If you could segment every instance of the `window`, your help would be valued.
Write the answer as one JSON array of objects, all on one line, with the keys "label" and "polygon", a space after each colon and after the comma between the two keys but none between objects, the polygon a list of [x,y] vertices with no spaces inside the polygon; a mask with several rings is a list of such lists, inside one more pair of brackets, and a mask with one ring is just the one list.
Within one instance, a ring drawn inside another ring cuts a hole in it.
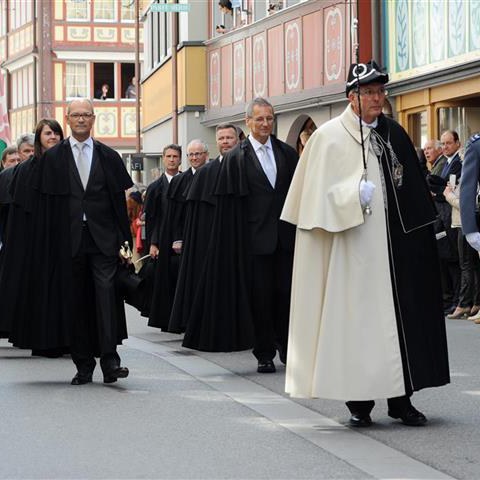
[{"label": "window", "polygon": [[121,97],[125,99],[136,99],[136,87],[135,70],[135,65],[132,63],[122,63],[121,66]]},{"label": "window", "polygon": [[116,20],[116,4],[117,4],[116,0],[95,0],[94,5],[94,21],[100,21],[111,22]]},{"label": "window", "polygon": [[32,64],[12,72],[10,79],[12,103],[12,108],[21,108],[33,104],[33,68]]},{"label": "window", "polygon": [[408,115],[409,129],[409,134],[413,142],[416,147],[422,147],[427,140],[428,133],[427,126],[427,112],[425,111],[415,113]]},{"label": "window", "polygon": [[115,86],[114,63],[93,63],[93,72],[94,80],[93,84],[94,90],[94,98],[101,100],[110,100],[115,98]]},{"label": "window", "polygon": [[477,98],[466,101],[459,101],[458,106],[442,107],[438,109],[438,115],[439,137],[444,130],[455,130],[459,135],[460,141],[463,146],[465,143],[473,133],[480,131],[480,106],[472,106],[480,103],[480,99]]},{"label": "window", "polygon": [[254,0],[254,21],[258,21],[266,16],[267,12],[268,4],[267,6],[268,1],[266,0]]},{"label": "window", "polygon": [[0,36],[2,36],[6,35],[7,29],[7,25],[6,4],[6,0],[0,0]]},{"label": "window", "polygon": [[14,0],[9,4],[10,16],[10,30],[18,29],[23,26],[27,23],[32,21],[32,0]]},{"label": "window", "polygon": [[122,1],[121,8],[121,20],[122,22],[126,22],[135,21],[135,1],[137,0],[120,0]]},{"label": "window", "polygon": [[66,78],[65,76],[66,94],[67,98],[76,97],[89,98],[87,71],[87,63],[67,63],[66,66]]},{"label": "window", "polygon": [[66,12],[67,20],[76,21],[80,21],[89,20],[88,4],[87,0],[66,0]]}]

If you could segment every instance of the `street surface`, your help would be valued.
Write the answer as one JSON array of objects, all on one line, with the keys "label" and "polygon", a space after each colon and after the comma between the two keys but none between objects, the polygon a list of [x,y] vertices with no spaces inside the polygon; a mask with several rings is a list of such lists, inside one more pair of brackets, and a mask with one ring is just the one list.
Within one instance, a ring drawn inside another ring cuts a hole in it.
[{"label": "street surface", "polygon": [[412,403],[430,419],[426,427],[407,427],[388,417],[385,401],[378,401],[372,415],[375,424],[370,429],[354,430],[347,427],[348,413],[343,403],[336,401],[290,399],[284,393],[284,367],[277,362],[277,374],[257,374],[255,360],[249,351],[229,354],[197,352],[181,348],[181,336],[163,333],[146,325],[146,320],[127,306],[130,338],[120,349],[123,364],[130,368],[130,377],[111,385],[104,385],[99,367],[95,370],[94,383],[83,386],[70,386],[75,370],[70,358],[47,359],[30,356],[30,352],[11,348],[5,340],[0,340],[0,479],[246,479],[480,479],[480,326],[464,320],[447,320],[452,381],[449,386],[415,393]]}]

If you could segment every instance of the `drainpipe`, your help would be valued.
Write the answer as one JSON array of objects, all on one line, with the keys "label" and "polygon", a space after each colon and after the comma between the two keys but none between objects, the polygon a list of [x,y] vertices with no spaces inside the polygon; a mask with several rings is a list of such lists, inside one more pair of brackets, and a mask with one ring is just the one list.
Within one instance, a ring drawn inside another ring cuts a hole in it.
[{"label": "drainpipe", "polygon": [[[171,49],[172,55],[171,59],[172,63],[172,137],[173,143],[178,144],[178,107],[177,68],[177,56],[178,34],[178,12],[172,12],[171,22],[172,36],[172,44]],[[176,0],[175,3],[179,3]]]}]

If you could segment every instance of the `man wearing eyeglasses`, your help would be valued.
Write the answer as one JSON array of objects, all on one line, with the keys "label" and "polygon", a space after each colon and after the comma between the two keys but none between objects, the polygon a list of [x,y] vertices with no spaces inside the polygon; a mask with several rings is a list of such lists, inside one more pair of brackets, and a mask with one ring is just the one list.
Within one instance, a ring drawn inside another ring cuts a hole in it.
[{"label": "man wearing eyeglasses", "polygon": [[346,90],[348,105],[340,116],[327,122],[314,132],[303,153],[290,188],[281,218],[297,226],[286,380],[286,392],[293,396],[307,398],[319,397],[346,401],[351,414],[349,424],[354,427],[369,427],[372,423],[370,415],[376,398],[388,398],[388,415],[410,426],[420,426],[426,423],[426,417],[412,406],[410,399],[413,392],[428,387],[440,386],[450,382],[438,258],[433,228],[435,209],[421,171],[413,144],[401,126],[383,114],[388,76],[375,62],[365,64],[353,64],[350,68]]},{"label": "man wearing eyeglasses", "polygon": [[[285,362],[288,327],[288,320],[291,274],[295,230],[292,226],[280,221],[280,214],[298,159],[295,149],[278,139],[272,134],[275,120],[273,105],[264,98],[255,98],[247,105],[245,119],[250,132],[249,137],[224,155],[214,189],[217,202],[212,230],[212,240],[206,261],[205,276],[201,283],[202,293],[195,296],[200,305],[193,304],[192,315],[199,313],[209,315],[210,335],[227,339],[222,343],[224,350],[240,350],[249,348],[253,345],[253,353],[257,360],[257,373],[275,373],[276,367],[273,361],[278,349],[281,362]],[[197,317],[194,322],[202,322]]]},{"label": "man wearing eyeglasses", "polygon": [[173,177],[170,182],[167,193],[168,204],[165,219],[161,226],[159,235],[157,235],[160,245],[154,245],[159,248],[153,249],[153,255],[157,257],[156,274],[148,325],[167,331],[169,324],[172,305],[174,297],[182,251],[184,236],[184,229],[186,213],[186,198],[194,176],[198,170],[208,161],[209,155],[207,143],[200,139],[194,139],[187,145],[187,157],[191,167],[180,174]]},{"label": "man wearing eyeglasses", "polygon": [[127,335],[124,307],[115,290],[115,277],[121,261],[119,254],[120,247],[131,239],[125,200],[125,190],[133,185],[118,153],[91,137],[95,116],[92,102],[87,99],[75,99],[67,107],[66,120],[72,135],[47,151],[39,162],[36,182],[40,196],[38,209],[39,213],[35,249],[45,268],[40,270],[44,276],[39,284],[38,294],[40,301],[39,317],[47,319],[56,337],[46,348],[55,348],[69,346],[77,371],[71,382],[72,385],[82,385],[92,382],[92,375],[96,364],[95,357],[99,357],[104,383],[111,383],[128,376],[128,369],[122,366],[116,347]]}]

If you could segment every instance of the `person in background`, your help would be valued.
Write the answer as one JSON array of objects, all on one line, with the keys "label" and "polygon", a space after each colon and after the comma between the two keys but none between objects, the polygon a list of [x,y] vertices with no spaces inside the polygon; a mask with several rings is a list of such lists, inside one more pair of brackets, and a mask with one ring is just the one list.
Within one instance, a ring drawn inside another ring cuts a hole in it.
[{"label": "person in background", "polygon": [[125,92],[125,98],[130,99],[136,99],[137,95],[137,84],[136,77],[132,77],[131,82],[128,86]]},{"label": "person in background", "polygon": [[24,134],[19,137],[17,141],[17,145],[18,151],[20,158],[20,162],[26,161],[28,159],[33,155],[34,151],[34,142],[35,138],[33,134]]},{"label": "person in background", "polygon": [[20,161],[20,157],[18,153],[18,150],[16,146],[10,146],[3,150],[1,157],[1,164],[2,170],[10,168],[16,166]]},{"label": "person in background", "polygon": [[110,92],[110,88],[108,84],[107,83],[103,83],[105,84],[102,84],[101,88],[97,93],[95,97],[96,98],[102,100],[106,100],[110,98],[113,98]]},{"label": "person in background", "polygon": [[440,140],[430,139],[424,145],[423,149],[430,173],[436,175],[440,175],[444,166],[446,159],[442,153],[442,146]]}]

